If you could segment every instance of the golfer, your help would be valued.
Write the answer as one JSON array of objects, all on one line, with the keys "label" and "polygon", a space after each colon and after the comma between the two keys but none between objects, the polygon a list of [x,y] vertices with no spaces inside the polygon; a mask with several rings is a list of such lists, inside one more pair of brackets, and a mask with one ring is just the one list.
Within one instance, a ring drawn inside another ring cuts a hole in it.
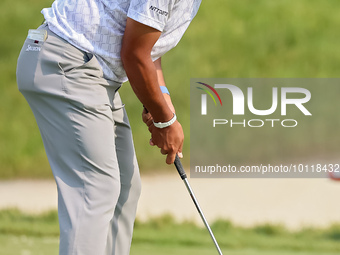
[{"label": "golfer", "polygon": [[55,0],[51,8],[42,9],[45,21],[39,28],[30,30],[19,57],[17,68],[17,81],[19,89],[29,103],[38,124],[45,148],[57,186],[58,194],[58,210],[60,229],[60,244],[59,255],[101,255],[106,254],[125,255],[129,254],[137,203],[140,193],[140,177],[135,155],[131,131],[126,113],[118,92],[123,82],[129,80],[135,94],[144,106],[143,119],[148,126],[151,133],[150,144],[159,147],[168,164],[174,163],[176,153],[181,156],[184,136],[181,125],[177,120],[163,76],[161,65],[161,57],[178,43],[196,13],[202,0]]}]

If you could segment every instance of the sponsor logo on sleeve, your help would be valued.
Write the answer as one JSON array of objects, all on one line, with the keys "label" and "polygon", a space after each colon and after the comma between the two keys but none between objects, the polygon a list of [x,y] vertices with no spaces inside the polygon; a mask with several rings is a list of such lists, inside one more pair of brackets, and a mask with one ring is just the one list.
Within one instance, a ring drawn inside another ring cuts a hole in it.
[{"label": "sponsor logo on sleeve", "polygon": [[160,15],[162,15],[166,17],[168,16],[168,12],[160,9],[156,7],[151,5],[149,9],[154,12],[155,12]]}]

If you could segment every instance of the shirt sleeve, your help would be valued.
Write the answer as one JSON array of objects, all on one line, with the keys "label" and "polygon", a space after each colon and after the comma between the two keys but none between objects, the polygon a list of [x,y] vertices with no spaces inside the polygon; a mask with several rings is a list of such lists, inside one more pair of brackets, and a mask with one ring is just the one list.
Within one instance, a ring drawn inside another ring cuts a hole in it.
[{"label": "shirt sleeve", "polygon": [[171,11],[173,7],[175,0],[131,0],[130,6],[127,15],[130,18],[145,25],[149,26],[158,30],[162,32],[164,28],[168,19],[171,14]]}]

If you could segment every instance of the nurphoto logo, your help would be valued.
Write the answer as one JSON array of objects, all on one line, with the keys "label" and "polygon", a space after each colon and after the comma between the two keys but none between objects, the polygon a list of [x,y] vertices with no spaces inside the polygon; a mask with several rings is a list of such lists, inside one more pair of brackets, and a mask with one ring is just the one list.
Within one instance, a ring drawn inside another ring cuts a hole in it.
[{"label": "nurphoto logo", "polygon": [[329,173],[336,173],[340,171],[338,159],[340,138],[335,141],[340,126],[339,117],[340,101],[337,97],[340,93],[340,78],[204,78],[200,77],[190,79],[190,176],[194,178],[310,178],[328,177]]},{"label": "nurphoto logo", "polygon": [[[257,116],[270,116],[278,110],[278,106],[280,103],[280,116],[287,116],[287,106],[292,105],[298,109],[304,116],[312,116],[311,112],[306,108],[305,104],[311,100],[311,93],[307,88],[293,87],[271,87],[271,106],[267,109],[257,109],[254,105],[254,98],[253,87],[247,87],[244,92],[239,86],[228,84],[214,84],[214,86],[201,82],[196,82],[204,87],[196,87],[203,91],[201,95],[201,116],[208,115],[208,111],[207,94],[212,99],[216,106],[218,105],[215,98],[216,96],[219,101],[221,108],[223,105],[221,95],[225,94],[229,97],[230,94],[232,103],[232,112],[233,116],[240,116],[245,115],[245,106],[249,112]],[[232,119],[218,118],[213,118],[213,127],[220,125],[230,125],[230,127],[238,125],[245,127],[262,127],[267,123],[274,127],[276,122],[280,122],[282,127],[295,127],[298,125],[298,121],[294,119],[272,119],[268,118],[264,119],[252,119],[248,120],[244,119],[241,121],[236,122]]]}]

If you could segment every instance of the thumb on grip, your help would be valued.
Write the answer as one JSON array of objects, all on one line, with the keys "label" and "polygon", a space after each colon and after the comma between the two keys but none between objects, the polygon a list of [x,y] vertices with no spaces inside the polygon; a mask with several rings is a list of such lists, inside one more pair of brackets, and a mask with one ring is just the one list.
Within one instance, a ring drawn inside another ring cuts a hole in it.
[{"label": "thumb on grip", "polygon": [[179,174],[182,179],[183,180],[187,178],[185,171],[178,155],[176,154],[175,160],[174,163]]}]

